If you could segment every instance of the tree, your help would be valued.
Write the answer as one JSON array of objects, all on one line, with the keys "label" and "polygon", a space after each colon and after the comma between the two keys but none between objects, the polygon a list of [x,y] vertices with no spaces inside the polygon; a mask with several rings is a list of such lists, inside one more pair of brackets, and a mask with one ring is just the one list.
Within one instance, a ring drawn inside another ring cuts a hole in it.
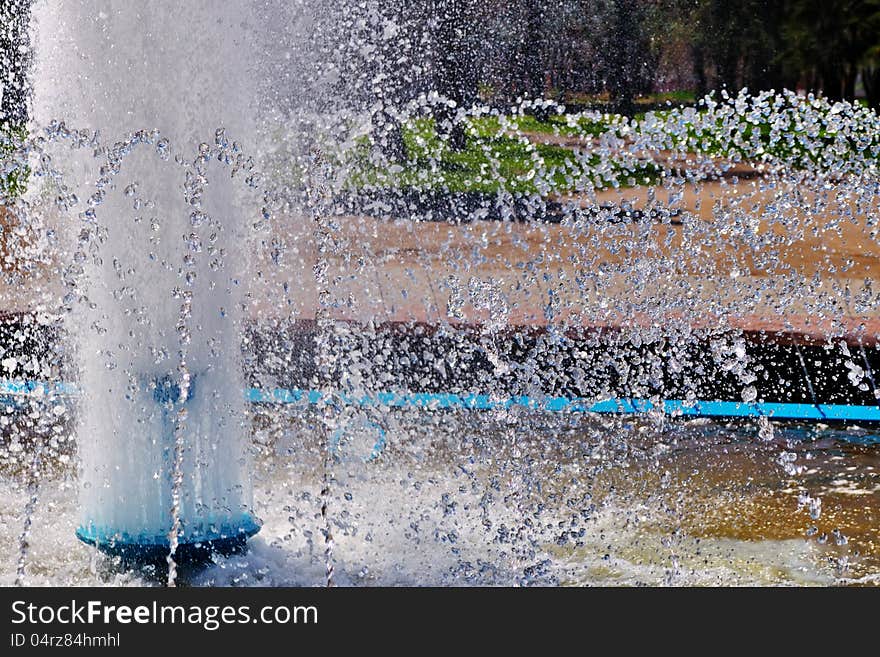
[{"label": "tree", "polygon": [[872,82],[873,61],[872,55],[880,41],[880,0],[788,0],[787,17],[783,31],[786,43],[784,61],[789,70],[798,76],[808,89],[821,90],[826,97],[833,100],[854,98],[857,78],[863,66],[867,67],[866,89]]},{"label": "tree", "polygon": [[519,51],[519,62],[522,72],[522,90],[525,95],[534,99],[543,98],[545,90],[545,73],[548,56],[545,37],[548,18],[545,14],[546,1],[538,0],[525,0],[524,24],[525,32]]},{"label": "tree", "polygon": [[677,6],[678,10],[685,12],[684,20],[690,23],[694,73],[697,84],[697,95],[724,88],[735,90],[745,86],[753,90],[764,90],[786,86],[780,55],[783,48],[782,29],[786,11],[786,0],[699,0]]},{"label": "tree", "polygon": [[634,0],[607,0],[600,8],[604,19],[605,29],[601,36],[601,54],[597,65],[602,71],[612,107],[618,112],[624,114],[632,114],[635,97],[639,94],[650,90],[655,61],[650,36],[647,31],[648,24],[645,3]]},{"label": "tree", "polygon": [[862,65],[861,72],[862,81],[864,85],[866,100],[871,108],[880,109],[880,44],[874,46],[867,51]]},{"label": "tree", "polygon": [[472,50],[474,29],[473,14],[474,0],[434,0],[433,29],[433,51],[434,89],[442,97],[454,103],[455,108],[446,103],[436,107],[434,113],[438,132],[447,136],[450,145],[454,150],[461,151],[466,147],[466,135],[464,125],[453,118],[458,108],[471,106],[477,99],[478,77],[476,59]]}]

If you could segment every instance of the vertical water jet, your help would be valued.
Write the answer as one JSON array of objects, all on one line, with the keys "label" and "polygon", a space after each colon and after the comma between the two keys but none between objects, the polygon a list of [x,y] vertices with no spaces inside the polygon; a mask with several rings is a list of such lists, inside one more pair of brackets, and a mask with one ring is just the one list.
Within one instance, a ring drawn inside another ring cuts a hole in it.
[{"label": "vertical water jet", "polygon": [[81,390],[78,443],[82,478],[80,538],[109,552],[135,558],[161,559],[169,555],[169,582],[175,579],[175,559],[240,547],[259,527],[252,513],[240,348],[245,296],[246,218],[238,188],[254,183],[253,163],[243,152],[256,134],[248,3],[178,2],[163,0],[135,6],[97,0],[73,2],[37,2],[34,7],[36,124],[45,126],[60,118],[69,126],[94,132],[92,147],[66,153],[62,166],[79,182],[76,225],[69,228],[77,285],[69,285],[73,309],[68,321],[76,340]]}]

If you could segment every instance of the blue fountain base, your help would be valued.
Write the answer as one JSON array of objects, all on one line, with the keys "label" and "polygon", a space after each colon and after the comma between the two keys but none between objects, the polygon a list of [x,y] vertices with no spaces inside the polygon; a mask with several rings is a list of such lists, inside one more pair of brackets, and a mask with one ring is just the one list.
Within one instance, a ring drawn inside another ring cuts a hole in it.
[{"label": "blue fountain base", "polygon": [[[236,519],[234,523],[229,521],[201,534],[181,537],[174,555],[177,565],[207,563],[216,555],[225,556],[245,552],[247,540],[260,530],[260,525],[251,515],[247,514]],[[78,539],[109,555],[121,558],[126,564],[152,564],[165,563],[170,552],[170,544],[167,535],[143,533],[136,535],[88,525],[78,527],[75,533]]]}]

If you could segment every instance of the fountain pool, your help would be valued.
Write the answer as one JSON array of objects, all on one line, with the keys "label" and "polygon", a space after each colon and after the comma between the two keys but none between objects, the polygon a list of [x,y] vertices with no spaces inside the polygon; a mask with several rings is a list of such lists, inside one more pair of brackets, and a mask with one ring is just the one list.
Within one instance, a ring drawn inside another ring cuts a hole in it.
[{"label": "fountain pool", "polygon": [[104,0],[36,1],[31,8],[31,121],[2,133],[4,270],[0,290],[0,582],[7,584],[333,585],[868,584],[880,582],[880,436],[878,255],[880,118],[865,106],[789,91],[711,95],[695,103],[631,117],[525,98],[502,105],[454,98],[422,87],[439,60],[437,32],[422,32],[425,60],[412,54],[408,93],[399,89],[393,43],[414,54],[409,20],[366,3],[157,2],[132,10]]}]

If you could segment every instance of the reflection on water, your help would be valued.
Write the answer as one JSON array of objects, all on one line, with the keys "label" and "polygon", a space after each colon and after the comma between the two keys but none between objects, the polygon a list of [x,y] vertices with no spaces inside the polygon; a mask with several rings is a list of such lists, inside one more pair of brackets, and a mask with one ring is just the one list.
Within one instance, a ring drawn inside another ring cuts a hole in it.
[{"label": "reflection on water", "polygon": [[[774,426],[771,439],[754,423],[664,422],[654,419],[540,416],[513,413],[397,413],[389,417],[388,446],[377,459],[367,459],[366,442],[340,445],[329,502],[335,540],[336,582],[345,585],[447,584],[522,585],[668,584],[673,585],[764,584],[870,584],[880,582],[880,454],[877,435],[859,428]],[[322,455],[305,430],[318,418],[298,408],[280,411],[257,407],[253,419],[256,509],[266,523],[247,554],[217,560],[204,570],[181,573],[181,581],[194,585],[321,585],[325,569],[320,500]],[[30,584],[141,584],[154,582],[149,573],[120,574],[106,557],[74,540],[76,485],[70,467],[56,458],[45,463],[35,510],[25,576]],[[0,530],[3,584],[11,584],[19,555],[20,513],[28,498],[25,473],[7,468],[3,473]]]}]

